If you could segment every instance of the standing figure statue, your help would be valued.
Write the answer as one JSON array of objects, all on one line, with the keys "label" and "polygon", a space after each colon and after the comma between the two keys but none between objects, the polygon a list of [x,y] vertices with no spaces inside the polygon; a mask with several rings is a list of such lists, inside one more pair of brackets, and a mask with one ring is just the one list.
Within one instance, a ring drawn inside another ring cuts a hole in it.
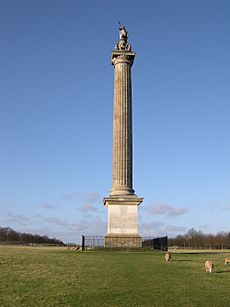
[{"label": "standing figure statue", "polygon": [[125,40],[127,43],[128,36],[128,32],[125,27],[125,26],[122,27],[119,21],[119,26],[120,36],[120,40]]},{"label": "standing figure statue", "polygon": [[126,26],[121,26],[120,21],[119,24],[119,38],[120,38],[119,42],[115,45],[115,49],[118,50],[122,50],[131,51],[131,45],[127,43],[128,37],[128,32],[125,27]]}]

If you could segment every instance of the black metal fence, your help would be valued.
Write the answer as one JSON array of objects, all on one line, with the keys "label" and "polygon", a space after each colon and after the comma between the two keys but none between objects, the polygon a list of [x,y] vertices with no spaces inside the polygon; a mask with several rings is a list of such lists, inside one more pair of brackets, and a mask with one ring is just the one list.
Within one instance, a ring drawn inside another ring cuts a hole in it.
[{"label": "black metal fence", "polygon": [[204,244],[200,245],[194,244],[189,245],[184,244],[176,245],[169,245],[169,248],[172,249],[183,249],[190,250],[188,249],[195,250],[230,250],[230,243],[225,243],[221,244]]},{"label": "black metal fence", "polygon": [[153,249],[167,251],[168,249],[168,237],[166,236],[162,237],[160,237],[148,239],[149,238],[143,238],[142,245],[142,247],[152,247]]},{"label": "black metal fence", "polygon": [[[158,250],[167,251],[168,249],[168,236],[153,238],[155,237],[143,237],[139,238],[130,236],[124,237],[119,236],[117,237],[113,236],[109,241],[111,244],[108,244],[107,238],[103,236],[86,236],[82,235],[82,250],[89,249],[102,248],[109,249],[118,248],[116,249],[129,248],[134,248],[145,249]],[[111,242],[112,239],[112,243]]]}]

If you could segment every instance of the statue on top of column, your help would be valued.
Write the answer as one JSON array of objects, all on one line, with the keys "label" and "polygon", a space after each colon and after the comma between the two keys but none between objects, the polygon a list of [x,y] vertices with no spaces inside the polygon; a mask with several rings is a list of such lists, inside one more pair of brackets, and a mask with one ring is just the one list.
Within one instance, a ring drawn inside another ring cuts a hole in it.
[{"label": "statue on top of column", "polygon": [[120,40],[119,41],[115,46],[115,50],[120,50],[131,51],[131,46],[128,42],[127,44],[128,35],[128,32],[125,27],[126,26],[121,26],[120,21],[119,24],[119,36]]},{"label": "statue on top of column", "polygon": [[127,43],[128,34],[128,32],[125,27],[125,26],[122,27],[119,21],[119,26],[120,36],[120,40],[122,39],[126,40]]}]

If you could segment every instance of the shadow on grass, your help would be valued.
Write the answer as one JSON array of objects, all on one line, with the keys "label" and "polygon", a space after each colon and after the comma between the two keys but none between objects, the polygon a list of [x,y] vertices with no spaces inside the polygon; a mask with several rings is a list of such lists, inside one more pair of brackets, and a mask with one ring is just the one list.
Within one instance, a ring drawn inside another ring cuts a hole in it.
[{"label": "shadow on grass", "polygon": [[230,273],[230,270],[223,270],[221,271],[216,271],[216,273]]},{"label": "shadow on grass", "polygon": [[176,260],[172,259],[173,260],[169,260],[174,262],[175,260],[175,262],[180,261],[193,261],[189,259],[180,259]]},{"label": "shadow on grass", "polygon": [[[199,255],[206,254],[210,255],[215,254],[226,254],[226,251],[220,252],[208,252],[210,251],[206,252],[207,251],[203,252],[202,251],[200,252],[179,252],[174,254],[178,254],[183,255],[181,254],[188,255],[194,255],[198,254]],[[173,255],[173,252],[172,253]]]}]

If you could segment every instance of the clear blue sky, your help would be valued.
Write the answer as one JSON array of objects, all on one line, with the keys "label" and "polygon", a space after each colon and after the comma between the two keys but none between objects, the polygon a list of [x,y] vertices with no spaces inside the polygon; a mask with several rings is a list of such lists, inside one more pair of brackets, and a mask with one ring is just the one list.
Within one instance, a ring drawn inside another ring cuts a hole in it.
[{"label": "clear blue sky", "polygon": [[230,1],[226,0],[103,1],[57,0],[0,0],[0,94],[1,114],[0,123],[1,157],[0,226],[9,226],[17,230],[54,236],[65,241],[78,241],[81,234],[106,234],[107,209],[103,207],[103,197],[108,195],[111,187],[112,163],[113,67],[110,63],[110,55],[118,38],[118,20],[129,30],[129,40],[137,54],[132,70],[133,88],[134,172],[134,188],[137,195],[145,199],[140,208],[139,230],[142,235],[175,235],[186,232],[191,226],[206,232],[230,231],[230,34]]}]

